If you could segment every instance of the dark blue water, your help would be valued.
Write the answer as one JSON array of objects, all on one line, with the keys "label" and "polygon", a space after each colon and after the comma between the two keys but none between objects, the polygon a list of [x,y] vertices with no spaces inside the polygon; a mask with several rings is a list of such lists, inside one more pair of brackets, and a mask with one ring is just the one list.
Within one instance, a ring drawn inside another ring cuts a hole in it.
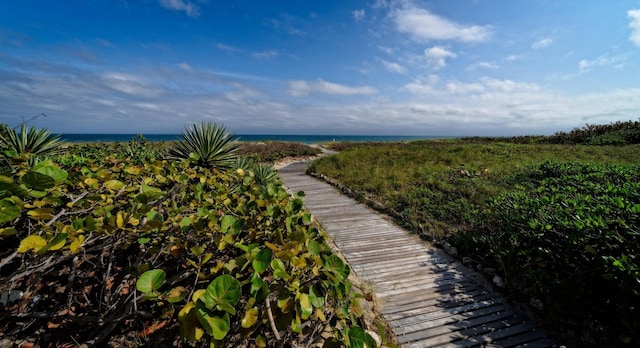
[{"label": "dark blue water", "polygon": [[[364,142],[386,142],[416,140],[429,139],[450,138],[452,137],[420,136],[380,136],[358,135],[236,135],[235,137],[242,141],[279,141],[294,142],[310,144],[337,141]],[[137,135],[135,134],[61,134],[61,140],[68,142],[127,142]],[[143,134],[144,138],[150,141],[173,141],[181,139],[181,135],[176,134]]]}]

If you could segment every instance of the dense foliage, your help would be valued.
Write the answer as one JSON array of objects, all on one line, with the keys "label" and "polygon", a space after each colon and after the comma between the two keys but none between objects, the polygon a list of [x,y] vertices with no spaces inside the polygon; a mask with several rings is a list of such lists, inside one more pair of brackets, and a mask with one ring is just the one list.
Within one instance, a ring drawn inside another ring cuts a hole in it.
[{"label": "dense foliage", "polygon": [[253,142],[241,143],[238,153],[242,155],[248,156],[258,162],[272,163],[287,157],[301,157],[314,156],[320,153],[320,149],[303,144],[289,142],[269,141],[267,142]]},{"label": "dense foliage", "polygon": [[523,145],[504,143],[482,143],[447,141],[419,141],[409,143],[360,144],[335,156],[326,157],[314,162],[309,169],[339,182],[355,192],[359,198],[365,199],[369,198],[381,204],[403,225],[429,238],[442,241],[448,235],[458,230],[467,228],[469,211],[475,206],[482,206],[487,199],[510,187],[504,177],[526,168],[530,165],[550,159],[587,162],[595,160],[601,163],[636,163],[640,150],[639,146],[616,147],[604,146],[600,147],[555,145]]},{"label": "dense foliage", "polygon": [[534,308],[556,328],[577,341],[595,346],[636,345],[640,342],[637,332],[639,326],[640,280],[638,235],[640,231],[640,190],[638,172],[639,146],[598,146],[500,143],[466,139],[461,141],[412,142],[404,144],[359,144],[334,156],[325,157],[314,162],[310,170],[338,183],[355,196],[390,214],[401,224],[438,243],[451,243],[469,264],[492,275],[496,272],[505,280],[507,291]]},{"label": "dense foliage", "polygon": [[64,155],[31,166],[27,160],[3,167],[0,184],[0,339],[56,346],[81,343],[100,346],[177,345],[251,346],[308,345],[318,341],[355,347],[374,346],[372,339],[364,330],[360,297],[355,294],[348,279],[350,268],[326,245],[324,235],[316,228],[309,213],[302,208],[301,193],[292,198],[276,180],[260,185],[252,172],[243,170],[221,171],[194,165],[190,160],[174,161],[156,159],[141,142],[130,145],[129,150],[140,149],[139,156],[131,156],[112,150],[126,148],[124,144],[95,144],[68,148]]},{"label": "dense foliage", "polygon": [[640,121],[619,121],[613,123],[602,125],[592,125],[588,124],[581,128],[575,128],[569,132],[558,132],[550,136],[525,136],[503,137],[468,137],[462,138],[459,140],[470,142],[493,142],[497,141],[521,144],[571,144],[594,145],[619,145],[640,144]]},{"label": "dense foliage", "polygon": [[610,145],[640,144],[640,121],[627,121],[623,122],[619,121],[618,122],[602,125],[587,125],[582,128],[576,128],[569,132],[559,132],[548,138],[549,143],[566,144]]},{"label": "dense foliage", "polygon": [[570,331],[579,332],[582,325],[593,329],[581,331],[584,342],[602,346],[617,342],[640,342],[640,336],[636,330],[640,325],[640,262],[640,165],[627,166],[547,162],[511,177],[516,188],[493,198],[487,206],[473,212],[473,229],[454,235],[455,244],[463,254],[471,257],[488,267],[494,267],[503,275],[511,291],[526,302],[534,301],[550,320]]}]

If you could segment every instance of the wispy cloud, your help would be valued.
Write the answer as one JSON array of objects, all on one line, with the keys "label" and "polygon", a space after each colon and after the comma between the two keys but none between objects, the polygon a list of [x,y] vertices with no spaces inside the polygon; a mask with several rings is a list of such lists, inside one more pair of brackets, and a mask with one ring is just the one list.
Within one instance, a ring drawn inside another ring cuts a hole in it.
[{"label": "wispy cloud", "polygon": [[365,11],[364,9],[360,9],[358,10],[354,10],[352,13],[353,17],[356,22],[358,22],[364,19],[365,17]]},{"label": "wispy cloud", "polygon": [[380,60],[380,61],[385,68],[388,71],[400,74],[404,74],[407,72],[407,68],[399,63],[386,61],[387,60]]},{"label": "wispy cloud", "polygon": [[281,55],[280,54],[277,50],[270,49],[272,50],[267,50],[256,52],[255,51],[252,55],[253,58],[261,60],[271,60],[276,58]]},{"label": "wispy cloud", "polygon": [[592,60],[588,60],[584,59],[579,61],[578,66],[580,72],[587,72],[595,67],[612,66],[617,68],[622,67],[627,59],[627,55],[623,55],[609,56],[608,54],[604,54]]},{"label": "wispy cloud", "polygon": [[425,55],[428,63],[434,70],[438,70],[443,68],[447,66],[447,58],[455,58],[458,56],[454,53],[441,46],[435,46],[424,50]]},{"label": "wispy cloud", "polygon": [[514,55],[509,55],[506,57],[504,59],[505,62],[509,62],[509,63],[520,60],[524,59],[524,56],[522,55],[518,55],[512,54]]},{"label": "wispy cloud", "polygon": [[28,37],[21,33],[3,28],[0,27],[0,43],[15,47],[23,47],[23,43],[28,42]]},{"label": "wispy cloud", "polygon": [[544,48],[550,46],[553,42],[554,41],[550,38],[542,38],[532,43],[531,48],[535,49],[539,49]]},{"label": "wispy cloud", "polygon": [[357,86],[359,87],[350,86],[329,82],[320,79],[316,81],[297,80],[289,82],[289,88],[288,92],[293,96],[305,96],[316,93],[334,95],[368,95],[378,93],[375,88],[368,86]]},{"label": "wispy cloud", "polygon": [[286,32],[291,35],[298,36],[306,36],[307,32],[299,28],[297,24],[298,24],[299,20],[295,17],[287,14],[282,14],[280,19],[273,18],[265,20],[265,25],[269,26],[277,30]]},{"label": "wispy cloud", "polygon": [[188,64],[184,62],[177,64],[177,67],[184,71],[191,72],[193,71],[192,67]]},{"label": "wispy cloud", "polygon": [[109,72],[102,75],[102,79],[106,86],[116,91],[135,97],[157,97],[161,93],[160,89],[151,85],[145,81],[142,77],[135,75],[117,72]]},{"label": "wispy cloud", "polygon": [[628,10],[627,14],[630,20],[629,27],[631,29],[631,33],[629,38],[636,46],[640,47],[640,9],[635,9],[633,10]]},{"label": "wispy cloud", "polygon": [[395,51],[395,49],[390,47],[379,45],[376,47],[381,51],[389,55],[393,55]]},{"label": "wispy cloud", "polygon": [[200,15],[200,11],[199,7],[190,1],[186,0],[159,0],[161,6],[167,9],[178,11],[183,11],[188,16],[193,17],[197,17]]},{"label": "wispy cloud", "polygon": [[104,47],[112,48],[116,46],[111,42],[105,39],[99,38],[95,40],[99,43],[98,44]]},{"label": "wispy cloud", "polygon": [[220,43],[216,43],[215,46],[218,49],[227,52],[231,53],[243,51],[241,49],[234,46],[229,45]]},{"label": "wispy cloud", "polygon": [[488,61],[480,61],[475,63],[474,63],[467,68],[468,70],[485,69],[496,69],[500,67],[494,62]]},{"label": "wispy cloud", "polygon": [[480,42],[487,41],[492,35],[492,31],[489,26],[469,25],[465,25],[454,22],[448,19],[437,15],[425,9],[418,8],[411,6],[395,10],[391,14],[397,30],[410,35],[415,39],[421,41],[448,40],[452,40],[464,42]]}]

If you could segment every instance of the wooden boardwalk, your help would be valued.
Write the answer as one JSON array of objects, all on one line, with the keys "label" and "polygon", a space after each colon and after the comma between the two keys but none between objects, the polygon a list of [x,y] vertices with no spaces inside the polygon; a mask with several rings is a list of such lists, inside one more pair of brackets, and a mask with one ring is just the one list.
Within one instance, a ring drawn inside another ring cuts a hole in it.
[{"label": "wooden boardwalk", "polygon": [[383,304],[382,313],[396,335],[401,347],[465,347],[482,346],[505,347],[552,347],[556,345],[532,320],[507,305],[499,295],[484,287],[474,278],[474,274],[450,259],[447,255],[411,236],[404,230],[386,220],[372,210],[341,194],[329,184],[303,174],[308,163],[294,163],[280,170],[280,177],[292,192],[305,191],[304,203],[307,208],[323,226],[359,277],[370,283],[374,292]]}]

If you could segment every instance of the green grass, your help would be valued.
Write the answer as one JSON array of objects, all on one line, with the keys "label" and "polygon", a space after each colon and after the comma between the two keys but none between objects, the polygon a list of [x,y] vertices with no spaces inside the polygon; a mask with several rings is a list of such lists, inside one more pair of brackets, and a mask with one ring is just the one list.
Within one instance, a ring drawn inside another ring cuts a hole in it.
[{"label": "green grass", "polygon": [[398,219],[418,232],[440,241],[453,232],[466,228],[468,213],[473,207],[484,204],[487,198],[494,196],[510,188],[507,177],[530,166],[547,160],[626,164],[636,162],[640,152],[640,146],[610,147],[606,146],[600,147],[573,145],[523,145],[519,144],[458,141],[422,141],[418,142],[384,144],[359,144],[334,156],[326,157],[315,162],[309,170],[327,176],[360,193],[381,203],[391,210]]},{"label": "green grass", "polygon": [[[640,302],[640,217],[640,186],[638,182],[640,145],[616,146],[599,146],[505,143],[483,139],[465,139],[452,141],[426,141],[406,143],[340,145],[341,153],[314,161],[309,171],[324,175],[350,189],[359,198],[374,201],[403,225],[429,239],[440,243],[449,242],[457,247],[461,255],[473,260],[472,265],[494,268],[505,279],[507,292],[525,305],[534,300],[543,304],[543,309],[534,309],[571,342],[580,344],[580,337],[596,337],[595,345],[608,346],[624,343],[638,344],[640,337],[633,328],[640,324],[640,317],[632,304]],[[592,332],[592,327],[603,327],[604,332]]]}]

